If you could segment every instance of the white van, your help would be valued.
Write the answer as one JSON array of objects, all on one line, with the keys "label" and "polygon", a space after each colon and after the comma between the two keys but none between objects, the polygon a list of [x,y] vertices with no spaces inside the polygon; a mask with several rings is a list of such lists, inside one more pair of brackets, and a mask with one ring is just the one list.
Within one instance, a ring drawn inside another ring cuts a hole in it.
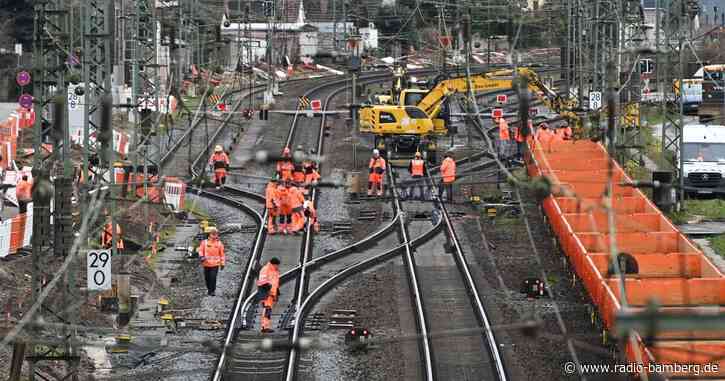
[{"label": "white van", "polygon": [[697,188],[696,190],[688,190],[688,192],[703,194],[712,193],[714,189],[725,185],[723,181],[725,174],[725,125],[712,125],[693,124],[683,126],[683,150],[682,155],[685,186]]}]

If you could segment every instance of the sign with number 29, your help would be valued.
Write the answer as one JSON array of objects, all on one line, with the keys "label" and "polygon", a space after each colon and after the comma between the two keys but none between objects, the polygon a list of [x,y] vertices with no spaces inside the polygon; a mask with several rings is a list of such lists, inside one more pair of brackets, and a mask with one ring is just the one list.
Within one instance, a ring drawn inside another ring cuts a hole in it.
[{"label": "sign with number 29", "polygon": [[107,290],[111,289],[111,250],[90,250],[87,255],[87,284],[88,290]]}]

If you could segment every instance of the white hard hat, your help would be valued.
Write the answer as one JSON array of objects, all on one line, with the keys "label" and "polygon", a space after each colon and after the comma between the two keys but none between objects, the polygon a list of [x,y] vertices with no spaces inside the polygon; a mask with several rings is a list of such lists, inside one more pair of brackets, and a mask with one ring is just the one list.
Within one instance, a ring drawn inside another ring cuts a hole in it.
[{"label": "white hard hat", "polygon": [[374,155],[379,155],[379,151],[378,149],[374,149],[373,152]]},{"label": "white hard hat", "polygon": [[222,152],[223,150],[222,146],[220,145],[216,145],[215,148],[215,152]]}]

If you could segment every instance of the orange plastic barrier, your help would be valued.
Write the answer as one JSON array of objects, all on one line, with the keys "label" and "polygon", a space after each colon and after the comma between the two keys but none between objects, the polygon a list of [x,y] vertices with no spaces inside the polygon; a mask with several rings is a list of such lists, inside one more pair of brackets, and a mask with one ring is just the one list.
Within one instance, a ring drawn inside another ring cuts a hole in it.
[{"label": "orange plastic barrier", "polygon": [[[610,330],[616,323],[616,313],[623,309],[633,312],[639,311],[650,302],[656,301],[664,311],[690,313],[704,309],[717,311],[725,317],[725,278],[720,270],[662,214],[640,190],[619,184],[632,182],[619,165],[614,162],[611,169],[614,182],[611,203],[614,214],[614,226],[610,227],[604,195],[607,188],[610,165],[608,154],[601,145],[590,141],[565,141],[542,148],[535,146],[526,164],[530,176],[546,176],[551,180],[553,193],[542,202],[542,206],[563,250],[600,313],[605,327]],[[700,330],[694,327],[688,330],[657,332],[647,346],[636,332],[636,343],[629,341],[624,345],[628,361],[636,362],[639,358],[645,364],[709,364],[710,368],[704,375],[711,378],[725,378],[725,332]],[[616,253],[627,253],[636,263],[637,273],[625,274],[624,289],[626,300],[622,298],[621,281],[610,273],[612,237],[616,246]],[[696,376],[694,368],[677,369],[663,373],[666,377]],[[712,366],[719,364],[719,368],[714,371]]]}]

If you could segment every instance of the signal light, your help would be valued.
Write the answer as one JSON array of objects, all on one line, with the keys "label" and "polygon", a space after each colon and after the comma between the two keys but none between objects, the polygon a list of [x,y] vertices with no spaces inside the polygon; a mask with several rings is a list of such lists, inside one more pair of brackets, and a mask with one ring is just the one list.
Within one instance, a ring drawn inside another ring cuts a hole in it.
[{"label": "signal light", "polygon": [[368,336],[368,331],[366,330],[363,331],[363,336]]},{"label": "signal light", "polygon": [[357,335],[356,334],[356,332],[354,329],[350,331],[350,334],[353,336]]}]

